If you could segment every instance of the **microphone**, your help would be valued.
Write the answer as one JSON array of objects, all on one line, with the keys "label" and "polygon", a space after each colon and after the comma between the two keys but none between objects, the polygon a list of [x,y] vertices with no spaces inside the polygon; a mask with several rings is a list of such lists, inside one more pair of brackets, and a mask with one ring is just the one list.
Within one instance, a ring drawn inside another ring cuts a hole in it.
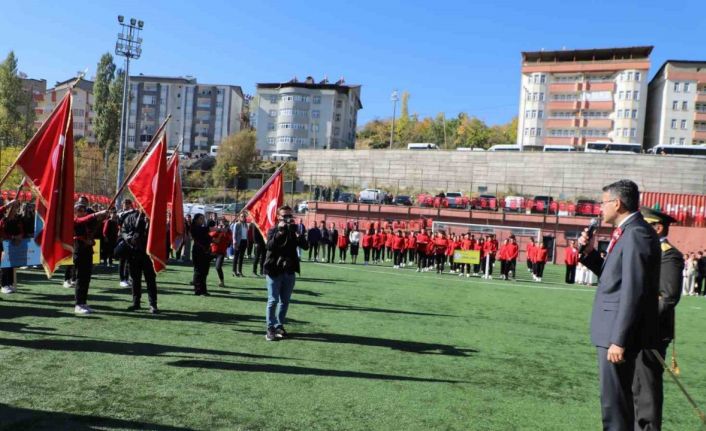
[{"label": "microphone", "polygon": [[586,244],[579,244],[579,249],[578,247],[579,254],[583,254],[584,251],[588,244],[591,240],[596,230],[600,227],[601,219],[600,217],[592,218],[586,232],[588,238]]}]

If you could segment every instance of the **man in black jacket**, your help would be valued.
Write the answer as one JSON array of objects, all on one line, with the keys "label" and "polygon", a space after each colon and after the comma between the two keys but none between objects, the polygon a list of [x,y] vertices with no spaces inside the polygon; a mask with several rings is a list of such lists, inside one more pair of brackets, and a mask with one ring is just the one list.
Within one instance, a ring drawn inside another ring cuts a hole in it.
[{"label": "man in black jacket", "polygon": [[305,237],[297,233],[297,226],[294,221],[291,207],[284,205],[278,209],[278,225],[270,229],[267,234],[266,253],[264,268],[268,297],[266,312],[267,329],[266,334],[266,340],[271,341],[284,338],[288,335],[284,328],[289,303],[295,283],[295,273],[300,273],[300,265],[297,253],[297,246],[305,250],[309,247]]},{"label": "man in black jacket", "polygon": [[148,221],[146,215],[139,211],[133,211],[124,216],[121,228],[121,238],[128,246],[127,259],[132,285],[133,306],[128,307],[128,311],[135,311],[141,308],[140,302],[142,291],[141,283],[143,274],[145,279],[149,301],[149,312],[153,314],[158,314],[157,301],[157,297],[156,276],[152,262],[146,252],[148,229]]},{"label": "man in black jacket", "polygon": [[319,245],[322,237],[320,229],[317,226],[316,222],[314,221],[311,228],[307,232],[308,250],[309,248],[308,260],[311,261],[312,259],[312,250],[313,252],[313,258],[315,262],[318,261],[318,257]]},{"label": "man in black jacket", "polygon": [[[682,253],[668,242],[667,238],[670,224],[677,221],[673,217],[650,208],[642,207],[641,212],[646,222],[652,225],[659,238],[661,245],[661,257],[658,307],[659,335],[656,348],[661,357],[665,358],[668,345],[674,339],[675,331],[675,308],[680,299],[682,288],[682,270],[684,265]],[[635,430],[660,430],[662,421],[663,391],[663,366],[650,350],[644,349],[637,355],[635,377],[632,388],[635,401]]]}]

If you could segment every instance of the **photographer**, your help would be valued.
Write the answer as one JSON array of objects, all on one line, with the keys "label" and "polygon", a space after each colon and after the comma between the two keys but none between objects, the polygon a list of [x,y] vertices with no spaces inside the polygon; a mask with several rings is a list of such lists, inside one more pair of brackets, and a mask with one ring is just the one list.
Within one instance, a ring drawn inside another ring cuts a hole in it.
[{"label": "photographer", "polygon": [[297,247],[308,250],[308,243],[304,235],[298,235],[291,207],[284,205],[278,209],[278,225],[267,232],[266,255],[264,266],[268,296],[266,312],[266,319],[267,325],[266,340],[271,341],[284,338],[288,335],[283,326],[285,321],[290,299],[295,283],[295,273],[300,273],[300,264],[297,255]]}]

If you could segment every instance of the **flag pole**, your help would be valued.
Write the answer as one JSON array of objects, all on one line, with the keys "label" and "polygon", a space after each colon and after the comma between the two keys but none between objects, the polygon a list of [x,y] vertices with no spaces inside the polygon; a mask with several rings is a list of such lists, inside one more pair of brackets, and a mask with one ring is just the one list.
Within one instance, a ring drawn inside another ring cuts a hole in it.
[{"label": "flag pole", "polygon": [[167,124],[171,117],[171,114],[168,114],[164,121],[160,126],[147,147],[145,149],[135,165],[125,179],[111,200],[107,207],[110,208],[114,206],[115,202],[129,182],[134,174],[140,166],[142,162],[157,141],[162,138],[162,133]]},{"label": "flag pole", "polygon": [[[22,151],[18,155],[14,161],[8,168],[6,172],[0,180],[0,187],[3,185],[16,166],[21,157],[23,156],[28,146],[26,144]],[[48,121],[52,116],[54,112],[61,104],[60,102],[52,111],[52,112],[33,135],[28,142],[32,142],[37,136],[44,132],[48,125]],[[72,91],[75,86],[84,77],[86,72],[79,73],[79,74],[74,81],[70,84],[66,94],[64,97],[71,97]]]}]

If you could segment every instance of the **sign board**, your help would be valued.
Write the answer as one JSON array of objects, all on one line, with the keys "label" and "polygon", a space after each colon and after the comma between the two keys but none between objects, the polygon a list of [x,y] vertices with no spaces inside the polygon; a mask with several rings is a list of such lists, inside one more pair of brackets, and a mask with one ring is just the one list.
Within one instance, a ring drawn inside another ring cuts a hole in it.
[{"label": "sign board", "polygon": [[454,259],[454,263],[471,264],[475,265],[480,263],[480,250],[455,250],[453,255]]}]

